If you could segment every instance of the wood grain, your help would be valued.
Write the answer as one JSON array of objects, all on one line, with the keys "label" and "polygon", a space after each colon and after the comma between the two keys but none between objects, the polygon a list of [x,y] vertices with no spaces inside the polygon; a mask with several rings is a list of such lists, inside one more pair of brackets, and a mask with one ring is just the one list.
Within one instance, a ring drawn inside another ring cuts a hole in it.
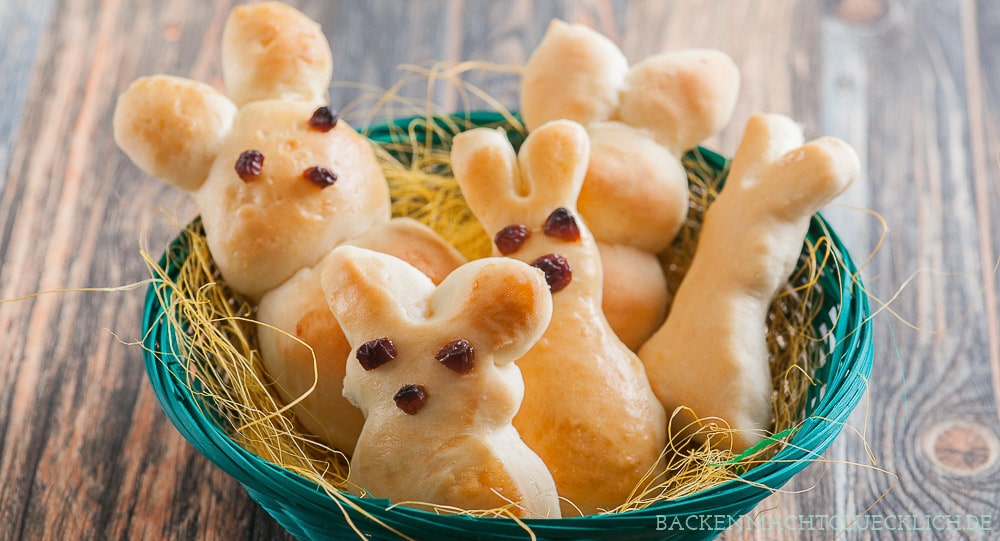
[{"label": "wood grain", "polygon": [[[820,515],[864,518],[852,529],[732,528],[725,539],[993,538],[1000,525],[1000,305],[996,267],[1000,244],[1000,3],[974,0],[704,1],[589,0],[556,2],[522,0],[300,1],[292,3],[321,22],[335,52],[333,100],[361,120],[377,95],[407,73],[401,65],[473,60],[511,66],[522,65],[554,16],[591,25],[615,40],[632,61],[664,49],[711,46],[729,53],[740,67],[744,84],[733,122],[706,144],[730,155],[751,112],[766,111],[793,115],[811,137],[832,133],[855,145],[864,163],[862,178],[838,204],[825,211],[857,260],[868,261],[862,272],[875,309],[875,365],[866,398],[821,463],[811,466],[750,516],[786,526]],[[232,1],[10,0],[0,4],[0,300],[41,291],[132,284],[147,278],[138,250],[157,255],[195,211],[184,196],[137,171],[114,145],[109,134],[115,97],[137,76],[163,72],[221,84],[218,41]],[[145,381],[140,347],[121,343],[140,338],[141,289],[111,293],[58,293],[0,305],[0,539],[284,539],[286,534],[228,477],[192,450],[166,419]],[[872,531],[873,516],[992,516],[993,531]],[[517,108],[517,73],[489,70],[467,76],[509,108]],[[463,92],[442,82],[432,97],[445,111],[464,108]],[[425,100],[425,85],[412,83],[400,91],[405,98]]]}]

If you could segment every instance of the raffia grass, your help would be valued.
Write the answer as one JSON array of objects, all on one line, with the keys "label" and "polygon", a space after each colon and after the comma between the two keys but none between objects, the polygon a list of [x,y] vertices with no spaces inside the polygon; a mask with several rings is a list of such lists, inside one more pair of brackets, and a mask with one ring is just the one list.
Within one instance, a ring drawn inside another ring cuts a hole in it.
[{"label": "raffia grass", "polygon": [[[363,495],[363,488],[348,485],[348,459],[340,450],[330,448],[301,430],[287,404],[278,399],[259,361],[253,305],[232,292],[221,279],[199,225],[196,221],[188,230],[190,242],[177,279],[170,282],[162,268],[147,258],[153,276],[174,291],[165,314],[181,330],[179,356],[184,364],[184,373],[176,374],[239,445],[258,456],[309,479],[335,498],[343,491]],[[694,494],[734,479],[776,454],[803,421],[813,374],[823,361],[824,336],[817,336],[811,324],[824,293],[815,285],[822,268],[833,263],[821,237],[816,243],[804,246],[796,271],[771,306],[768,317],[767,332],[774,391],[774,437],[739,456],[712,446],[727,430],[721,423],[706,418],[697,428],[671,426],[672,432],[685,434],[672,439],[663,453],[668,467],[665,476],[644,478],[628,501],[607,513],[623,512]],[[448,149],[453,134],[483,122],[470,116],[436,117],[389,124],[389,131],[378,134],[377,155],[389,182],[394,216],[410,216],[432,227],[470,260],[490,254],[491,241],[466,206],[448,165]],[[671,247],[661,255],[670,293],[676,290],[689,265],[697,243],[702,215],[717,195],[727,170],[713,168],[696,150],[682,159],[689,176],[691,203],[687,222]],[[485,517],[510,517],[509,509],[461,510],[409,503],[428,510],[443,513],[464,513]],[[508,131],[516,145],[526,135],[515,117],[508,115],[494,124]],[[707,435],[705,444],[694,444],[691,438],[694,431]]]}]

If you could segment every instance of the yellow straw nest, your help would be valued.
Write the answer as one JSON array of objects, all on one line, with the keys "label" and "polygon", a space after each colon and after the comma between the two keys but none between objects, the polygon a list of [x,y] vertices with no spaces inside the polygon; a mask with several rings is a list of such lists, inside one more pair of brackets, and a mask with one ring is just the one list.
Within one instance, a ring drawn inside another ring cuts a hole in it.
[{"label": "yellow straw nest", "polygon": [[[207,406],[237,444],[260,457],[314,481],[335,499],[341,492],[364,493],[360,487],[348,486],[348,457],[303,432],[286,405],[279,399],[259,361],[253,305],[231,291],[221,279],[198,222],[189,226],[190,247],[176,280],[169,280],[164,270],[147,257],[153,276],[173,291],[165,311],[172,324],[182,330],[178,355],[183,360],[184,374],[176,374]],[[804,247],[797,269],[769,309],[767,334],[774,391],[775,437],[739,456],[710,447],[726,430],[707,420],[697,430],[708,436],[705,444],[695,445],[689,433],[670,441],[664,453],[669,463],[665,477],[645,479],[635,490],[631,499],[609,513],[644,508],[655,503],[690,495],[733,479],[776,454],[803,420],[813,373],[823,361],[822,340],[810,325],[823,293],[815,285],[828,253],[819,242]],[[389,132],[380,134],[377,155],[390,185],[394,216],[410,216],[432,227],[470,260],[490,254],[491,241],[467,207],[449,168],[448,149],[453,134],[480,123],[469,115],[453,117],[418,117],[407,123],[391,121]],[[715,198],[727,171],[709,165],[697,150],[683,158],[689,179],[691,202],[688,220],[671,247],[661,255],[670,293],[676,290],[690,263],[698,239],[702,214]],[[516,142],[526,134],[515,116],[503,113],[493,124],[502,126]],[[427,509],[440,512],[466,512],[478,516],[508,516],[503,510],[444,510],[428,504]]]}]

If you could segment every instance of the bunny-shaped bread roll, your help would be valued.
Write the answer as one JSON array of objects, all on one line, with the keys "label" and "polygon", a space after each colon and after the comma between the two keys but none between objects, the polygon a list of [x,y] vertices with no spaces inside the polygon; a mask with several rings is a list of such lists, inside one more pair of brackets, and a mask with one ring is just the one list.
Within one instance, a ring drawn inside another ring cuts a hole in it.
[{"label": "bunny-shaped bread roll", "polygon": [[824,137],[802,145],[802,130],[790,119],[777,115],[755,115],[750,119],[730,169],[725,187],[706,213],[693,261],[677,292],[666,322],[639,351],[654,389],[669,413],[680,407],[671,427],[678,432],[699,419],[712,423],[716,417],[732,431],[721,435],[719,444],[740,453],[762,440],[772,424],[772,384],[764,329],[769,305],[796,265],[812,214],[843,191],[859,172],[858,158],[852,148],[836,138]]},{"label": "bunny-shaped bread roll", "polygon": [[657,474],[665,441],[666,415],[650,389],[642,364],[612,331],[601,310],[602,280],[601,261],[597,246],[585,223],[578,219],[575,205],[587,164],[589,144],[585,130],[573,121],[553,121],[534,130],[522,144],[519,159],[503,132],[481,128],[456,135],[451,152],[452,169],[468,205],[487,231],[495,236],[494,253],[529,262],[543,270],[552,291],[554,304],[552,321],[540,341],[518,361],[525,380],[526,396],[514,423],[526,442],[548,465],[561,496],[573,503],[563,505],[563,515],[572,513],[574,504],[587,515],[622,504],[647,473]]},{"label": "bunny-shaped bread roll", "polygon": [[[315,381],[322,387],[296,409],[305,427],[349,454],[360,427],[361,415],[341,398],[339,378],[349,348],[336,332],[314,333],[315,329],[329,329],[333,320],[320,291],[318,272],[308,270],[338,245],[377,232],[398,239],[399,255],[424,250],[417,256],[425,268],[435,267],[441,276],[462,262],[461,257],[426,227],[391,220],[388,186],[369,143],[325,105],[332,68],[332,54],[318,24],[296,10],[278,2],[234,7],[223,31],[223,75],[229,98],[206,84],[177,77],[158,75],[137,79],[119,98],[114,115],[114,140],[142,170],[192,194],[200,212],[210,250],[228,286],[260,304],[258,318],[264,323],[259,338],[264,364],[288,400],[311,390]],[[292,337],[303,339],[318,353],[315,364],[310,349],[295,342]]]},{"label": "bunny-shaped bread roll", "polygon": [[739,72],[730,58],[721,52],[709,50],[683,50],[652,55],[629,67],[628,61],[615,43],[588,27],[555,20],[526,64],[521,87],[521,112],[529,131],[555,119],[570,119],[585,125],[591,140],[590,161],[578,204],[580,212],[600,244],[605,272],[604,310],[613,328],[628,346],[636,350],[659,326],[666,315],[667,287],[657,254],[667,248],[688,215],[688,180],[679,156],[721,128],[731,117],[739,86]]},{"label": "bunny-shaped bread roll", "polygon": [[516,361],[543,333],[553,311],[551,298],[542,271],[508,258],[482,258],[459,267],[436,288],[426,276],[400,259],[357,247],[345,246],[335,249],[324,266],[322,281],[330,306],[353,348],[344,379],[344,395],[364,413],[365,423],[351,461],[350,480],[371,494],[403,504],[419,502],[471,510],[506,508],[516,517],[559,518],[559,503],[553,479],[541,459],[526,446],[511,423],[523,397],[524,386]]}]

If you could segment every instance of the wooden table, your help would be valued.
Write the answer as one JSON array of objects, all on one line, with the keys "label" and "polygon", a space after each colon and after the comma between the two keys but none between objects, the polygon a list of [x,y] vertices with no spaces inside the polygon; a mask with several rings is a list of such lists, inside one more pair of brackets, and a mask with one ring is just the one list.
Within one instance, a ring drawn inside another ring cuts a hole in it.
[{"label": "wooden table", "polygon": [[[731,155],[751,111],[783,112],[803,123],[807,136],[837,135],[855,146],[863,162],[862,178],[826,213],[859,262],[874,306],[875,362],[869,392],[822,462],[811,466],[756,510],[771,528],[732,529],[727,539],[870,538],[1000,538],[1000,307],[997,272],[1000,240],[1000,3],[984,0],[698,1],[338,1],[302,0],[293,3],[321,22],[334,47],[335,81],[332,101],[363,115],[372,90],[388,88],[402,76],[399,65],[470,60],[522,65],[553,17],[588,23],[614,39],[633,60],[664,49],[712,46],[730,54],[742,70],[742,92],[732,123],[706,145]],[[148,277],[138,250],[158,254],[194,211],[184,195],[137,171],[110,138],[115,96],[139,75],[164,72],[220,84],[219,47],[221,29],[231,1],[5,0],[0,10],[0,299],[14,299],[41,291],[132,285]],[[139,326],[143,287],[114,292],[56,292],[0,305],[0,539],[282,539],[285,534],[233,481],[195,452],[166,420],[144,376]],[[516,109],[516,74],[472,73],[470,79]],[[455,92],[442,84],[436,98],[444,108],[460,106]],[[423,85],[406,87],[406,95],[423,96]],[[861,516],[852,531],[841,531],[849,518]]]}]

